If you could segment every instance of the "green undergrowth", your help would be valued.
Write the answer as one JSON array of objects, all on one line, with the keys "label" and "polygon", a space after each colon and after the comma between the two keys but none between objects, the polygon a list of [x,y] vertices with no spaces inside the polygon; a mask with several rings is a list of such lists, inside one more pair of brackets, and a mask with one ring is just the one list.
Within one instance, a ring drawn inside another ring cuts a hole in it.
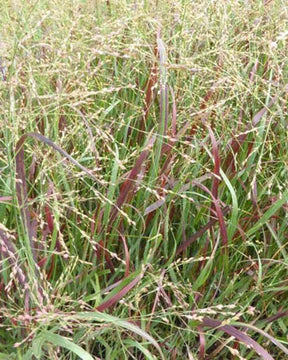
[{"label": "green undergrowth", "polygon": [[287,174],[287,71],[288,11],[285,1],[209,1],[145,1],[42,0],[22,2],[3,0],[0,6],[0,114],[1,118],[0,139],[0,359],[85,359],[206,359],[286,359],[288,355],[288,281],[287,215],[288,207]]}]

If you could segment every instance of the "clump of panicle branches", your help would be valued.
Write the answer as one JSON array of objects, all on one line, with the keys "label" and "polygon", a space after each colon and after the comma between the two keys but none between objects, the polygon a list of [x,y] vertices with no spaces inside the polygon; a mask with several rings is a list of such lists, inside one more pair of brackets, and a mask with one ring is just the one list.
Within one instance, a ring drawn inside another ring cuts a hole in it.
[{"label": "clump of panicle branches", "polygon": [[265,360],[285,359],[288,355],[287,342],[288,315],[287,300],[287,95],[287,24],[288,13],[281,0],[249,2],[233,1],[145,1],[141,2],[105,1],[64,1],[24,3],[3,1],[0,21],[8,25],[0,31],[0,106],[1,110],[0,151],[1,176],[0,189],[0,359],[168,359],[250,359],[256,356]]}]

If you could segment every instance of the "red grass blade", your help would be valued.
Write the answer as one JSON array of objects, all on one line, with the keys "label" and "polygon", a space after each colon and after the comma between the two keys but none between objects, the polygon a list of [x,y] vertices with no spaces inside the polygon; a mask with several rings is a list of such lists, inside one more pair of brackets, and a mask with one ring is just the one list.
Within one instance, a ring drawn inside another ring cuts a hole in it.
[{"label": "red grass blade", "polygon": [[228,240],[227,229],[225,224],[224,215],[222,210],[219,204],[219,199],[215,198],[214,196],[207,187],[200,183],[195,183],[198,187],[206,192],[211,196],[215,209],[219,222],[220,231],[222,239],[223,247],[224,245],[224,250],[226,249],[228,244]]},{"label": "red grass blade", "polygon": [[[189,182],[182,186],[179,192],[180,193],[189,190],[189,189],[191,186],[191,184],[195,186],[197,183],[202,182],[208,179],[212,178],[213,174],[209,174],[206,174],[196,179]],[[163,195],[162,194],[163,198],[158,200],[147,207],[144,212],[144,216],[147,215],[148,215],[156,210],[162,206],[165,202],[165,196]],[[173,183],[169,185],[172,187],[174,186]]]},{"label": "red grass blade", "polygon": [[32,161],[29,171],[28,178],[30,182],[32,182],[35,176],[36,168],[36,158],[35,154],[33,154]]},{"label": "red grass blade", "polygon": [[158,200],[146,208],[144,212],[144,216],[145,216],[153,212],[159,208],[165,203],[165,199],[162,199]]},{"label": "red grass blade", "polygon": [[109,299],[97,307],[96,310],[100,311],[101,312],[109,308],[115,304],[120,300],[133,288],[134,288],[142,277],[142,273],[141,275],[139,275],[134,279],[127,285],[125,286],[113,296]]},{"label": "red grass blade", "polygon": [[265,322],[269,323],[277,320],[283,317],[288,317],[288,310],[283,310],[285,311],[281,311],[274,315],[266,319],[265,318]]},{"label": "red grass blade", "polygon": [[201,326],[198,327],[199,337],[199,344],[200,342],[199,349],[199,360],[201,360],[205,358],[205,346],[206,342],[204,332],[203,334],[203,330]]},{"label": "red grass blade", "polygon": [[260,60],[256,59],[255,63],[249,75],[249,80],[252,82],[254,82],[254,79],[259,66],[259,61]]},{"label": "red grass blade", "polygon": [[[184,251],[193,243],[200,237],[208,230],[214,225],[218,222],[218,219],[211,219],[206,225],[195,233],[187,240],[181,243],[176,252],[176,256],[183,252]],[[222,213],[224,216],[228,213],[230,209],[229,206],[227,206],[222,209]]]},{"label": "red grass blade", "polygon": [[224,163],[224,168],[228,169],[234,162],[234,157],[240,149],[241,145],[243,144],[246,139],[247,135],[249,134],[252,129],[252,127],[256,127],[266,113],[275,102],[276,102],[277,98],[275,95],[270,101],[267,106],[264,107],[253,117],[252,122],[252,126],[248,125],[243,133],[238,135],[237,137],[230,141],[230,143],[227,148],[228,152],[228,154]]},{"label": "red grass blade", "polygon": [[11,203],[13,201],[13,197],[11,196],[3,196],[1,197],[0,198],[0,203]]},{"label": "red grass blade", "polygon": [[145,149],[141,152],[134,166],[130,172],[127,179],[125,181],[121,187],[119,195],[117,200],[116,205],[111,211],[111,213],[108,228],[111,227],[112,224],[115,220],[119,210],[122,206],[127,198],[128,194],[134,189],[136,184],[135,181],[141,170],[142,165],[143,165],[147,158],[149,154],[150,150],[153,145],[155,141],[155,137],[153,136],[148,143],[148,144]]},{"label": "red grass blade", "polygon": [[274,96],[269,102],[267,106],[265,106],[253,117],[252,122],[252,124],[255,128],[261,120],[262,118],[272,106],[273,105],[274,105],[277,99],[277,96]]},{"label": "red grass blade", "polygon": [[[153,102],[154,93],[153,90],[158,81],[157,68],[157,63],[154,61],[151,68],[149,77],[146,86],[146,91],[144,103],[144,112],[142,117],[140,121],[138,138],[138,142],[142,139],[143,135],[143,132],[145,128],[146,121],[148,117],[149,111]],[[158,53],[157,48],[155,45],[154,53],[155,57],[158,57]]]},{"label": "red grass blade", "polygon": [[89,170],[76,161],[75,159],[53,142],[42,135],[37,133],[29,133],[22,136],[19,140],[16,145],[16,159],[15,157],[16,165],[16,191],[19,205],[21,210],[21,214],[25,228],[27,229],[32,254],[35,265],[37,262],[35,250],[33,244],[33,238],[34,232],[33,225],[28,207],[27,200],[27,188],[25,167],[24,160],[24,145],[25,141],[29,136],[48,145],[65,157],[71,162],[95,180],[97,180],[90,170]]},{"label": "red grass blade", "polygon": [[[49,232],[52,233],[53,233],[54,229],[54,221],[53,216],[50,210],[48,203],[45,203],[44,208],[45,215],[48,227]],[[48,190],[46,195],[48,199],[49,197],[53,192],[53,184],[49,182]]]},{"label": "red grass blade", "polygon": [[101,240],[97,243],[96,244],[96,254],[99,261],[100,263],[102,260],[102,256],[104,252],[104,254],[105,260],[111,272],[111,274],[113,274],[115,273],[115,269],[111,258],[109,253],[106,248],[104,243],[103,240]]},{"label": "red grass blade", "polygon": [[254,350],[262,359],[267,360],[274,360],[272,356],[260,345],[254,340],[243,332],[230,325],[222,325],[221,321],[216,320],[208,318],[205,317],[202,321],[201,324],[203,326],[213,328],[224,332],[229,335],[234,337],[238,340],[244,344],[249,348],[253,348]]}]

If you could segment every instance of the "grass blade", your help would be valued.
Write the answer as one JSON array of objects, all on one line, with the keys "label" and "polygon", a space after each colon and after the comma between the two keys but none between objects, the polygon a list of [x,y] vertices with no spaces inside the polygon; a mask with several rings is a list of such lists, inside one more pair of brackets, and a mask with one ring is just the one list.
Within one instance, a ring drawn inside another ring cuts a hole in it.
[{"label": "grass blade", "polygon": [[249,348],[253,348],[256,353],[264,360],[274,360],[272,356],[260,345],[250,337],[241,331],[230,325],[222,325],[221,321],[216,320],[205,317],[201,323],[202,326],[213,328],[226,333],[231,336],[233,336],[238,340],[244,344]]},{"label": "grass blade", "polygon": [[[146,86],[146,90],[144,106],[144,113],[140,121],[138,138],[138,142],[140,142],[143,136],[143,133],[145,129],[146,122],[148,117],[149,111],[153,102],[153,99],[154,95],[153,90],[158,81],[157,66],[156,62],[153,62],[150,72],[149,78]],[[157,47],[155,47],[154,54],[156,58],[158,56]]]},{"label": "grass blade", "polygon": [[232,200],[232,205],[230,221],[227,230],[228,241],[230,242],[232,239],[237,229],[238,221],[238,212],[239,214],[237,196],[235,192],[235,190],[232,185],[228,178],[222,170],[220,168],[220,173],[222,178],[230,192]]},{"label": "grass blade", "polygon": [[[112,292],[108,295],[108,299],[106,300],[96,308],[97,310],[101,312],[105,310],[115,304],[125,296],[131,289],[135,287],[143,275],[141,275],[143,274],[139,275],[123,287],[124,286],[122,285],[127,283],[128,278],[124,279]],[[135,276],[135,275],[136,274],[132,275]]]},{"label": "grass blade", "polygon": [[234,326],[239,326],[247,328],[259,333],[260,334],[268,339],[281,350],[287,355],[288,355],[288,349],[283,345],[276,339],[265,331],[250,324],[243,323],[239,322],[233,323]]},{"label": "grass blade", "polygon": [[278,199],[263,215],[257,222],[254,226],[247,231],[246,235],[249,237],[251,236],[261,228],[269,219],[272,216],[286,203],[288,202],[288,190],[286,190],[282,195],[281,199]]},{"label": "grass blade", "polygon": [[213,172],[215,176],[213,177],[212,188],[211,192],[213,196],[217,199],[218,197],[218,189],[220,181],[220,159],[218,147],[216,139],[214,134],[210,126],[208,126],[208,129],[211,140],[213,152],[214,164],[214,168]]},{"label": "grass blade", "polygon": [[[211,219],[206,225],[195,233],[187,240],[181,243],[178,247],[176,252],[176,256],[183,252],[184,251],[193,243],[200,237],[208,230],[214,225],[218,222],[218,219]],[[226,206],[226,207],[222,209],[222,213],[224,216],[228,213],[230,209],[229,206]]]},{"label": "grass blade", "polygon": [[35,269],[35,265],[37,261],[36,253],[34,248],[33,241],[34,230],[27,202],[27,188],[26,175],[24,161],[24,144],[27,138],[30,137],[42,142],[51,147],[65,157],[76,166],[86,173],[88,175],[94,179],[97,180],[90,170],[86,168],[79,163],[72,157],[66,152],[53,142],[42,135],[37,133],[29,133],[23,135],[19,140],[16,145],[16,191],[19,204],[24,225],[27,230],[30,245],[27,249],[31,267]]},{"label": "grass blade", "polygon": [[134,166],[130,172],[127,179],[125,181],[121,187],[119,195],[116,203],[116,207],[113,208],[111,212],[110,217],[108,228],[111,227],[112,224],[115,220],[119,210],[122,206],[127,198],[129,193],[131,193],[135,187],[135,182],[143,164],[146,160],[149,154],[150,150],[154,143],[156,137],[152,137],[148,142],[147,146],[146,147],[140,154],[136,161]]},{"label": "grass blade", "polygon": [[22,286],[24,292],[25,306],[25,310],[28,311],[29,307],[29,297],[30,299],[29,290],[29,285],[26,278],[25,274],[21,267],[17,263],[16,250],[14,245],[11,240],[10,240],[6,230],[2,224],[0,224],[0,252],[2,252],[4,256],[4,258],[7,258],[10,264],[15,272],[20,285]]},{"label": "grass blade", "polygon": [[157,45],[159,57],[159,61],[160,73],[159,75],[160,79],[160,85],[159,83],[160,91],[160,101],[159,99],[160,107],[160,117],[158,127],[156,146],[155,155],[154,161],[152,169],[152,178],[157,178],[159,169],[159,166],[164,139],[167,132],[168,120],[168,87],[167,83],[166,58],[166,52],[164,43],[160,35],[160,29],[157,34]]},{"label": "grass blade", "polygon": [[72,352],[77,355],[80,359],[85,360],[93,360],[93,357],[86,351],[78,345],[68,339],[67,338],[49,331],[42,331],[41,333],[41,337],[43,341],[51,343],[55,346],[64,348]]},{"label": "grass blade", "polygon": [[97,322],[112,324],[116,326],[132,332],[133,333],[138,335],[149,342],[150,343],[156,348],[159,353],[161,360],[165,360],[165,358],[162,352],[161,348],[155,339],[146,332],[136,325],[135,325],[130,322],[113,316],[105,313],[99,312],[90,313],[86,312],[81,312],[83,313],[77,313],[76,318],[79,319],[83,319],[93,321],[99,321]]}]

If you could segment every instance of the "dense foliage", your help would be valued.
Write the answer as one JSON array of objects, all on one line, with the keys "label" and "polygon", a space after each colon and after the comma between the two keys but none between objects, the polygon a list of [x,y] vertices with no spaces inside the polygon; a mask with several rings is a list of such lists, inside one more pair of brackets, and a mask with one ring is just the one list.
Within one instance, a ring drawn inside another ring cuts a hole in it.
[{"label": "dense foliage", "polygon": [[149,1],[40,0],[36,1],[2,0],[0,7],[0,110],[1,117],[0,140],[0,320],[0,359],[254,359],[284,359],[288,356],[287,257],[288,222],[287,157],[287,74],[288,8],[284,1],[205,0]]}]

